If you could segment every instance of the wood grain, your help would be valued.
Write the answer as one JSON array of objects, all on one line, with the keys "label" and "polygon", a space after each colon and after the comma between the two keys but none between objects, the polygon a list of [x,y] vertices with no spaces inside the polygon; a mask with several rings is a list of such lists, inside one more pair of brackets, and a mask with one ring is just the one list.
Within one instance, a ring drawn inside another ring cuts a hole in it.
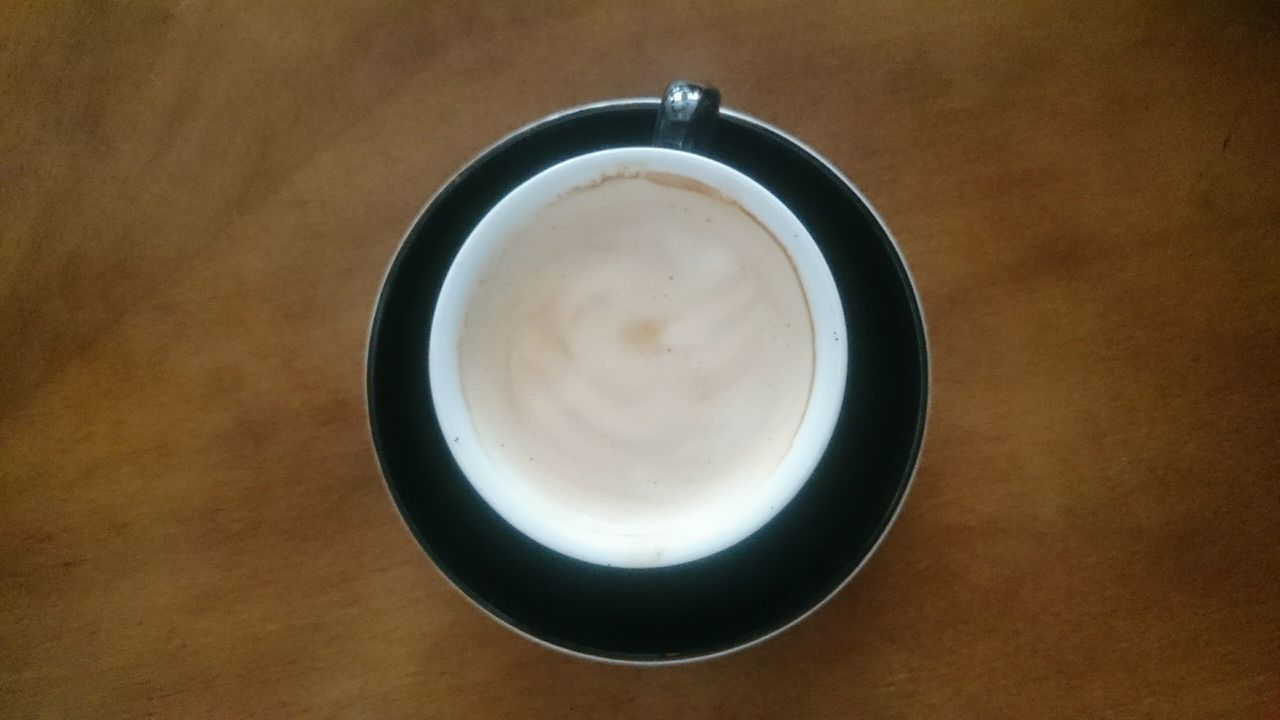
[{"label": "wood grain", "polygon": [[[0,717],[198,717],[1276,718],[1280,712],[1280,15],[1274,3],[768,2],[491,4],[371,0],[367,2],[9,2],[0,6]],[[426,563],[386,498],[371,451],[363,408],[362,357],[369,313],[385,264],[420,205],[460,164],[507,130],[560,107],[611,97],[654,94],[674,76],[718,83],[728,103],[789,129],[832,159],[860,184],[896,232],[919,283],[932,337],[934,400],[923,465],[901,520],[858,581],[808,621],[765,645],[703,665],[648,670],[589,664],[532,645],[480,615]]]}]

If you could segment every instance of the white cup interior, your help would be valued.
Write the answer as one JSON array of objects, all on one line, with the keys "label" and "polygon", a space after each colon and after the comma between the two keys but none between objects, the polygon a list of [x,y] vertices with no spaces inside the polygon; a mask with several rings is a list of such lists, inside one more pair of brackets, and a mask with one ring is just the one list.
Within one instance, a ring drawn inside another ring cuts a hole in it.
[{"label": "white cup interior", "polygon": [[[549,548],[579,560],[616,567],[639,568],[667,566],[696,560],[730,547],[762,527],[794,497],[812,473],[831,439],[844,396],[848,358],[846,323],[835,282],[821,252],[804,226],[780,200],[741,172],[701,155],[661,148],[631,147],[605,150],[570,158],[534,176],[501,199],[470,233],[446,275],[433,316],[429,342],[428,369],[435,412],[456,463],[481,497],[502,517],[527,536]],[[468,303],[482,276],[513,233],[563,194],[607,177],[647,172],[675,174],[708,185],[740,205],[773,234],[789,255],[802,284],[812,318],[814,334],[814,376],[808,404],[790,448],[767,481],[729,503],[683,516],[680,523],[647,526],[600,521],[541,494],[516,474],[502,470],[485,450],[472,419],[460,380],[458,343]]]}]

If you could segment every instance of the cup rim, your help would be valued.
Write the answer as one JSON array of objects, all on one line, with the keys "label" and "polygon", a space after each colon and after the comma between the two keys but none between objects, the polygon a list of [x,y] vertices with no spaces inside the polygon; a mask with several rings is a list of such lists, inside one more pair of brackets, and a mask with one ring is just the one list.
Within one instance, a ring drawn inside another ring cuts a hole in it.
[{"label": "cup rim", "polygon": [[387,262],[371,312],[363,361],[365,409],[372,435],[374,455],[389,500],[397,510],[403,526],[431,559],[433,567],[465,600],[502,625],[534,643],[563,654],[608,664],[640,666],[666,666],[699,662],[732,654],[770,640],[813,615],[851,582],[875,554],[897,520],[915,482],[928,433],[927,419],[931,403],[932,371],[928,339],[928,327],[917,284],[902,249],[890,228],[862,191],[839,168],[812,147],[791,134],[751,114],[721,106],[720,114],[775,137],[816,163],[862,206],[891,250],[907,290],[917,340],[920,369],[917,379],[920,397],[907,464],[898,483],[898,491],[869,548],[822,597],[788,619],[736,643],[712,650],[671,657],[609,654],[581,649],[543,638],[513,620],[459,582],[437,556],[431,544],[420,535],[396,491],[382,451],[379,427],[373,402],[374,373],[371,366],[388,283],[403,256],[405,248],[424,216],[480,161],[514,141],[571,116],[615,108],[657,109],[661,101],[654,97],[633,97],[604,100],[565,108],[543,116],[514,129],[477,152],[433,192],[416,213]]},{"label": "cup rim", "polygon": [[[428,353],[429,375],[434,413],[449,441],[448,449],[470,484],[497,513],[531,538],[556,551],[580,560],[614,567],[638,569],[669,566],[694,561],[731,547],[764,526],[788,504],[806,483],[826,451],[837,422],[844,393],[848,335],[839,293],[823,254],[803,224],[780,199],[744,173],[713,158],[675,149],[633,146],[602,149],[568,157],[529,178],[498,199],[466,237],[446,273],[433,314]],[[810,386],[794,437],[775,468],[756,486],[735,494],[732,503],[701,506],[672,521],[603,521],[571,510],[524,487],[517,473],[486,452],[462,388],[458,344],[467,308],[484,267],[503,251],[509,231],[569,191],[612,177],[649,173],[675,174],[705,184],[726,196],[765,228],[787,255],[799,280],[812,325],[813,366]]]}]

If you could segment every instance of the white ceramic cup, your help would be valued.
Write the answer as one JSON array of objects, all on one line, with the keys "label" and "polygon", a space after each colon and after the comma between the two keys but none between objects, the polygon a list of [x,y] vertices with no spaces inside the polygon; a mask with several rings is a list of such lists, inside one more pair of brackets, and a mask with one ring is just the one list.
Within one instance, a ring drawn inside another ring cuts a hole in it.
[{"label": "white ceramic cup", "polygon": [[[534,176],[503,197],[471,232],[451,265],[440,292],[431,325],[428,367],[434,411],[456,462],[475,490],[501,517],[533,540],[577,560],[616,567],[651,568],[693,561],[731,547],[765,525],[798,493],[818,464],[832,436],[844,396],[848,356],[845,318],[835,281],[816,243],[795,215],[764,187],[740,172],[707,157],[680,150],[650,147],[630,147],[598,151],[570,158]],[[466,309],[484,271],[504,248],[508,237],[561,195],[606,177],[647,172],[666,173],[685,177],[714,188],[749,212],[776,238],[790,256],[802,284],[812,319],[815,343],[813,380],[808,404],[790,448],[771,476],[752,490],[717,506],[682,515],[677,522],[649,521],[607,522],[584,514],[545,494],[517,473],[500,467],[485,450],[471,417],[460,380],[458,344]]]}]

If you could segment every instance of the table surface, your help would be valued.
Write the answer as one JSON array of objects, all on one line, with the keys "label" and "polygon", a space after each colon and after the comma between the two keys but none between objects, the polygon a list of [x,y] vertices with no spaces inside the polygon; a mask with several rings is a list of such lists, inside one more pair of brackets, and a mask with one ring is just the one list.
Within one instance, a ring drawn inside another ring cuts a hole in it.
[{"label": "table surface", "polygon": [[[371,717],[1276,718],[1280,711],[1280,13],[1270,2],[1056,4],[1007,0],[967,4],[771,2],[490,4],[378,0],[340,3],[180,2],[11,2],[0,5],[0,647],[0,717]],[[653,95],[675,76],[718,83],[728,103],[794,132],[854,177],[894,230],[917,279],[929,324],[934,396],[923,462],[903,515],[861,576],[809,620],[765,644],[712,662],[653,670],[588,663],[530,644],[473,609],[427,562],[389,503],[372,454],[363,402],[363,353],[371,307],[389,256],[426,198],[475,153],[509,130],[558,108],[611,97]]]}]

